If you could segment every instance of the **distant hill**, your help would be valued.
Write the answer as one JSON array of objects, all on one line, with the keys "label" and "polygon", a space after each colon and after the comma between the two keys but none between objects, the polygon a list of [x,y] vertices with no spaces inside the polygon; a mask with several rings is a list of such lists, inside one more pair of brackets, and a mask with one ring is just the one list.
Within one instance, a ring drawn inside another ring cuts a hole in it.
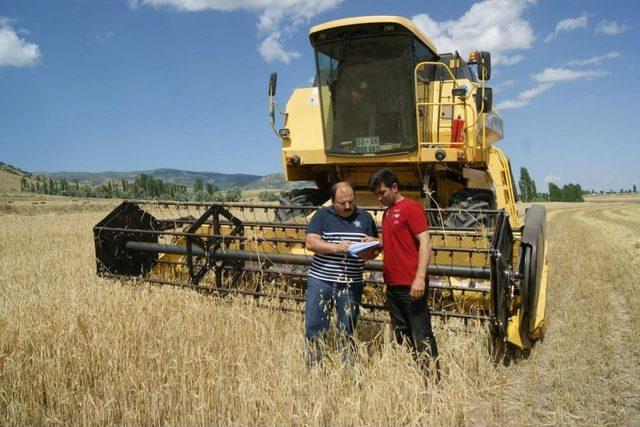
[{"label": "distant hill", "polygon": [[214,172],[203,172],[164,168],[136,171],[75,172],[29,172],[9,164],[0,161],[0,171],[4,172],[5,185],[11,182],[10,187],[15,188],[17,182],[19,190],[19,182],[21,177],[33,178],[40,176],[53,179],[57,181],[64,180],[70,183],[77,182],[82,185],[102,185],[110,181],[119,183],[123,179],[129,182],[133,181],[139,174],[146,174],[156,179],[160,179],[164,182],[183,185],[191,187],[196,179],[200,178],[204,184],[211,183],[222,189],[236,188],[257,190],[264,189],[279,189],[288,190],[298,188],[315,188],[315,183],[308,181],[292,182],[286,183],[282,173],[276,173],[264,175],[244,174],[229,174]]},{"label": "distant hill", "polygon": [[20,191],[20,180],[24,177],[31,177],[30,173],[12,165],[5,163],[0,161],[0,193],[15,193]]},{"label": "distant hill", "polygon": [[21,177],[15,174],[8,172],[4,169],[0,168],[0,195],[6,193],[15,193],[20,191],[20,181]]},{"label": "distant hill", "polygon": [[129,181],[134,180],[139,174],[145,174],[168,183],[179,184],[189,186],[198,178],[202,179],[203,183],[212,183],[221,189],[225,189],[235,187],[243,187],[260,179],[261,175],[237,174],[228,174],[212,172],[201,172],[172,169],[153,169],[153,170],[119,172],[110,171],[94,173],[90,172],[36,172],[35,175],[51,177],[55,180],[65,179],[69,182],[73,182],[77,181],[81,184],[86,184],[95,185],[104,184],[108,181],[114,181],[118,182],[122,179]]},{"label": "distant hill", "polygon": [[25,176],[30,177],[31,173],[14,166],[0,161],[0,171],[4,171],[6,172],[20,177]]},{"label": "distant hill", "polygon": [[81,184],[96,185],[105,184],[109,181],[118,182],[123,179],[133,181],[139,174],[145,174],[168,183],[184,185],[191,187],[197,178],[202,179],[203,183],[211,183],[222,189],[227,189],[235,187],[245,189],[288,189],[310,187],[315,187],[314,182],[297,182],[285,183],[284,175],[280,173],[270,174],[264,176],[247,174],[228,174],[213,172],[201,172],[172,169],[155,169],[151,170],[118,172],[112,171],[100,172],[96,173],[90,172],[35,172],[34,175],[50,177],[58,181],[64,179],[71,183],[77,181]]}]

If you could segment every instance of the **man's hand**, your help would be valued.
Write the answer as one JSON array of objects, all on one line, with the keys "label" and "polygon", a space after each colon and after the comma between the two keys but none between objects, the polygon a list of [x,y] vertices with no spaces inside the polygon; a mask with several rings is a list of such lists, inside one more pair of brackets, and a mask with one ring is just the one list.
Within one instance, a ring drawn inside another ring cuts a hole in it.
[{"label": "man's hand", "polygon": [[375,237],[370,236],[366,236],[361,239],[361,242],[365,242],[380,241],[380,239]]},{"label": "man's hand", "polygon": [[324,240],[320,235],[309,233],[306,238],[305,245],[306,249],[311,251],[317,254],[322,254],[326,255],[331,254],[346,254],[352,242],[344,241],[337,242],[335,243]]},{"label": "man's hand", "polygon": [[418,300],[422,298],[424,296],[426,284],[425,283],[425,279],[423,278],[416,277],[414,280],[410,289],[410,294],[409,292],[410,297],[414,300]]},{"label": "man's hand", "polygon": [[[376,258],[381,252],[381,246],[377,246],[365,250],[358,253],[356,257],[363,259],[368,260]],[[361,242],[380,242],[380,239],[371,236],[367,236],[362,238]]]},{"label": "man's hand", "polygon": [[341,242],[332,244],[335,246],[335,253],[338,254],[346,254],[352,244],[352,242],[344,241]]}]

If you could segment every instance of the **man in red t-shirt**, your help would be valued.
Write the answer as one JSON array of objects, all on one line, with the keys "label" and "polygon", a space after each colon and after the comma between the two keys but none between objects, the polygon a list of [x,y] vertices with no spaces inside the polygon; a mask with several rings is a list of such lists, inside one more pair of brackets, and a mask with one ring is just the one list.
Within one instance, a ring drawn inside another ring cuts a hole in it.
[{"label": "man in red t-shirt", "polygon": [[404,197],[398,192],[399,180],[397,175],[391,168],[384,168],[373,174],[369,181],[369,188],[386,208],[382,223],[383,269],[384,279],[387,286],[387,304],[395,334],[398,343],[408,342],[420,362],[427,362],[423,354],[435,359],[438,355],[436,340],[433,336],[427,299],[426,285],[428,282],[427,267],[429,263],[431,245],[427,219],[424,209],[414,200]]}]

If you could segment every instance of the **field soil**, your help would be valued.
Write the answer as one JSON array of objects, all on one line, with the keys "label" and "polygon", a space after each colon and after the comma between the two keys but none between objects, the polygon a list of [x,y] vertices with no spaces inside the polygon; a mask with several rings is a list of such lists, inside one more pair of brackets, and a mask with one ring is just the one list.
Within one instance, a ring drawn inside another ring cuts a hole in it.
[{"label": "field soil", "polygon": [[425,384],[408,351],[393,344],[388,325],[359,324],[358,352],[354,366],[343,366],[333,350],[322,366],[308,370],[303,359],[303,316],[268,310],[240,298],[222,301],[187,290],[108,280],[96,277],[92,228],[117,202],[51,199],[3,201],[0,211],[0,425],[51,424],[251,424],[374,425],[545,424],[640,424],[640,324],[638,283],[640,278],[640,199],[630,197],[622,199],[610,198],[578,204],[548,204],[549,275],[546,336],[527,356],[506,366],[492,366],[487,348],[488,335],[485,326],[434,322],[441,354],[442,380]]}]

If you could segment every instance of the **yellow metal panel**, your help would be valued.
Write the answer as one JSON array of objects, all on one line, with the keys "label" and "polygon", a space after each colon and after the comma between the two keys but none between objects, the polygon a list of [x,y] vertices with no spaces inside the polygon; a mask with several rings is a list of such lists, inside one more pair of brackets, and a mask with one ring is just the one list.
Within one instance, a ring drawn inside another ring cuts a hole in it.
[{"label": "yellow metal panel", "polygon": [[[453,158],[448,155],[446,161],[450,162],[465,163],[482,166],[487,163],[488,154],[483,146],[488,146],[488,142],[483,143],[485,120],[480,120],[475,107],[474,95],[480,88],[478,84],[467,79],[455,79],[450,67],[452,63],[448,65],[438,62],[424,62],[416,65],[415,82],[416,106],[416,118],[419,144],[428,148],[437,147],[459,148],[460,152]],[[427,85],[416,77],[425,66],[443,67],[450,76],[449,80],[429,82]],[[463,142],[452,142],[452,121],[459,118],[464,119],[464,135]],[[467,96],[463,98],[452,96],[452,89],[463,86],[468,88]],[[428,157],[421,157],[421,161],[430,162],[434,161],[432,153],[426,153]]]},{"label": "yellow metal panel", "polygon": [[346,27],[356,25],[376,23],[391,23],[400,25],[408,30],[433,51],[437,52],[436,46],[431,39],[427,36],[416,26],[408,19],[397,16],[365,16],[361,17],[357,17],[341,19],[332,21],[315,26],[310,29],[309,35],[333,28]]},{"label": "yellow metal panel", "polygon": [[324,151],[323,133],[320,109],[320,100],[317,88],[297,88],[293,92],[286,105],[286,112],[285,127],[289,129],[291,135],[283,141],[282,150],[282,161],[286,181],[312,179],[310,171],[288,165],[286,160],[287,156],[299,155],[304,164],[326,164],[327,160]]},{"label": "yellow metal panel", "polygon": [[522,341],[520,335],[520,309],[518,309],[515,314],[515,315],[510,318],[508,322],[507,331],[507,341],[521,348],[523,347]]},{"label": "yellow metal panel", "polygon": [[544,255],[544,262],[542,272],[542,276],[540,280],[538,304],[536,309],[531,336],[534,339],[538,339],[543,336],[545,325],[546,296],[548,272],[547,257],[547,245],[545,240]]},{"label": "yellow metal panel", "polygon": [[[543,267],[538,290],[539,293],[538,302],[535,312],[531,314],[532,318],[530,324],[530,329],[526,332],[530,340],[539,340],[544,334],[545,322],[546,297],[548,272],[547,259],[547,246],[545,241],[544,254],[545,252]],[[519,307],[515,312],[513,316],[509,318],[507,333],[507,340],[518,347],[523,348],[520,327],[520,316],[521,310]],[[521,303],[519,298],[515,303],[515,306],[519,306]],[[513,264],[518,265],[517,259]]]},{"label": "yellow metal panel", "polygon": [[490,147],[490,152],[489,171],[495,190],[497,207],[500,209],[505,209],[509,215],[510,224],[512,228],[519,228],[520,224],[515,205],[515,193],[512,187],[511,174],[508,161],[502,151],[494,147]]}]

